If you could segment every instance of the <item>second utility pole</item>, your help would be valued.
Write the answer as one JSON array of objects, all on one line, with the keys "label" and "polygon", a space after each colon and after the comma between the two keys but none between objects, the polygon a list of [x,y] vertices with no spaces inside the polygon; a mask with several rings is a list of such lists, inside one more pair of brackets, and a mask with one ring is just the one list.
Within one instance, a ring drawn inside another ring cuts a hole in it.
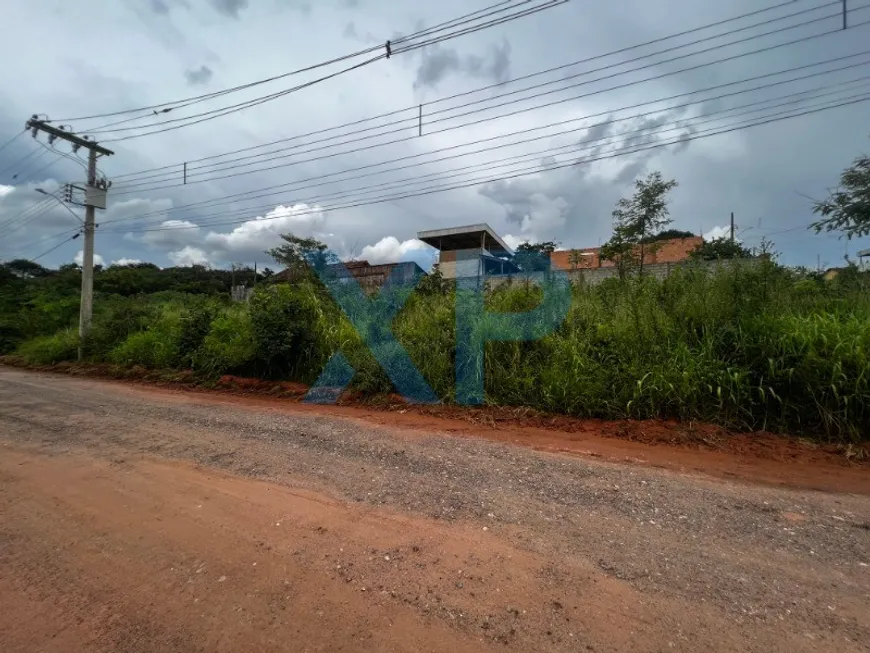
[{"label": "second utility pole", "polygon": [[87,177],[85,192],[85,213],[81,295],[79,329],[80,342],[79,347],[79,360],[83,357],[82,345],[90,330],[92,318],[93,304],[95,214],[95,208],[106,209],[106,188],[97,186],[97,155],[113,155],[112,151],[100,146],[86,136],[81,137],[34,117],[26,123],[35,137],[39,130],[48,133],[50,143],[59,138],[73,144],[74,150],[83,147],[89,150]]},{"label": "second utility pole", "polygon": [[[82,267],[82,283],[79,328],[80,341],[79,348],[79,360],[83,358],[82,345],[90,329],[93,309],[93,282],[94,272],[93,268],[94,256],[95,224],[95,206],[86,199]],[[87,188],[93,188],[96,184],[96,164],[97,150],[92,147],[89,151],[87,177]]]}]

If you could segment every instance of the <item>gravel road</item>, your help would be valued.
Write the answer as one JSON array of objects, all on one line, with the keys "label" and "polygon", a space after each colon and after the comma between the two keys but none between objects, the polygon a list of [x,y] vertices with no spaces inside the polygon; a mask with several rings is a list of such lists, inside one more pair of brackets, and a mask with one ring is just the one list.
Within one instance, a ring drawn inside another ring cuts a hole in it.
[{"label": "gravel road", "polygon": [[[870,644],[870,497],[772,488],[562,455],[442,433],[390,429],[323,414],[304,413],[280,402],[259,409],[208,395],[143,388],[0,368],[0,648],[4,651],[301,650],[732,651],[867,651]],[[220,577],[238,578],[244,569],[246,583],[234,593]],[[137,578],[151,588],[146,594],[128,581]],[[214,513],[203,517],[201,493]],[[191,580],[173,576],[185,565]],[[252,555],[262,571],[251,577]],[[190,594],[204,578],[201,595]]]}]

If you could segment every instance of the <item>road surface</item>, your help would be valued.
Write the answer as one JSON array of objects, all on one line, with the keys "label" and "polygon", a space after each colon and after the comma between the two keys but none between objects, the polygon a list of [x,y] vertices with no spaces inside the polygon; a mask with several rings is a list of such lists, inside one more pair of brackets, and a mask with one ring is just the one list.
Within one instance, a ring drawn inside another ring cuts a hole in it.
[{"label": "road surface", "polygon": [[228,398],[26,372],[0,367],[0,648],[4,653],[42,651],[451,651],[760,651],[867,651],[870,636],[870,498],[864,495],[813,492],[742,484],[589,458],[552,454],[496,442],[432,432],[393,430],[354,420],[302,411],[277,401],[256,407]]}]

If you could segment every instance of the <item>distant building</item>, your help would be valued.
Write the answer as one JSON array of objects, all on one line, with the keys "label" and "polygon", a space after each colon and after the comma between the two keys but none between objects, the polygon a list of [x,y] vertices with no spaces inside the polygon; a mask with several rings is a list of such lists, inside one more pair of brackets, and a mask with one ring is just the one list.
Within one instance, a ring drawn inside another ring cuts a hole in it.
[{"label": "distant building", "polygon": [[512,261],[513,252],[499,236],[486,224],[482,224],[418,232],[417,238],[439,250],[438,268],[445,279],[482,277],[486,274],[506,274],[519,271],[517,267]]},{"label": "distant building", "polygon": [[[644,248],[644,265],[659,263],[676,263],[688,260],[692,251],[703,245],[703,238],[699,236],[692,237],[668,239],[647,244]],[[591,269],[603,267],[614,267],[616,262],[602,259],[600,255],[600,247],[579,249],[554,251],[551,255],[551,264],[554,269],[568,270],[577,269]],[[637,250],[639,256],[639,246]]]},{"label": "distant building", "polygon": [[[414,261],[372,265],[364,261],[351,261],[338,265],[328,265],[325,272],[327,277],[341,280],[354,278],[364,290],[369,290],[381,288],[390,280],[397,283],[411,283],[420,277],[425,275],[425,271]],[[287,269],[274,275],[272,279],[277,282],[289,282],[294,280],[293,270]]]}]

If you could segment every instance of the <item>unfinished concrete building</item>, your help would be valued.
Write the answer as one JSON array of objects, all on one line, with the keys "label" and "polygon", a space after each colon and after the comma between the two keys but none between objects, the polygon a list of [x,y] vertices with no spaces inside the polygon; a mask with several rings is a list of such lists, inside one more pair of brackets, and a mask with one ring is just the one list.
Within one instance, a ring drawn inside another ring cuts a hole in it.
[{"label": "unfinished concrete building", "polygon": [[445,279],[459,279],[478,278],[491,274],[508,274],[517,272],[517,266],[512,262],[513,252],[499,236],[485,223],[466,226],[424,231],[419,232],[417,236],[419,240],[439,250],[438,268]]}]

